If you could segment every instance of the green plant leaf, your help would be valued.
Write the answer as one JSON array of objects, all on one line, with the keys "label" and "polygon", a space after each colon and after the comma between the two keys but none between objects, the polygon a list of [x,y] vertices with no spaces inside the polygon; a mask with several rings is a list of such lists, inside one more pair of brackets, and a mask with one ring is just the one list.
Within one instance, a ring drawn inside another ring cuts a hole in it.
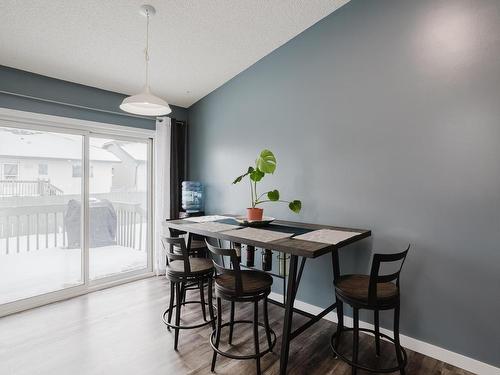
[{"label": "green plant leaf", "polygon": [[256,161],[256,165],[259,170],[265,173],[270,174],[274,173],[274,172],[276,168],[276,159],[273,153],[269,150],[266,149],[261,152],[259,157]]},{"label": "green plant leaf", "polygon": [[250,179],[255,182],[259,182],[264,176],[265,174],[257,168],[258,169],[254,169],[250,174]]},{"label": "green plant leaf", "polygon": [[274,191],[269,191],[267,194],[269,200],[272,201],[278,201],[279,199],[279,191],[277,190],[272,190]]},{"label": "green plant leaf", "polygon": [[299,200],[295,200],[289,203],[289,209],[296,213],[299,213],[301,209],[301,201]]},{"label": "green plant leaf", "polygon": [[242,179],[253,172],[254,172],[254,168],[250,166],[245,174],[238,176],[233,182],[233,184],[239,183]]}]

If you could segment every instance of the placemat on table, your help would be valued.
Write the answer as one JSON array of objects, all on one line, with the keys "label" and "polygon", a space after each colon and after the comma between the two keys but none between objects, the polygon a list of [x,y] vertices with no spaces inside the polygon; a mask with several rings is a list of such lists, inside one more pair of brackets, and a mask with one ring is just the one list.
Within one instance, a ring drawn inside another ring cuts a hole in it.
[{"label": "placemat on table", "polygon": [[186,218],[183,220],[199,223],[208,222],[212,222],[225,219],[229,218],[227,216],[215,215],[208,215],[204,216],[199,216]]},{"label": "placemat on table", "polygon": [[336,230],[328,229],[321,229],[317,230],[297,236],[293,237],[295,239],[304,240],[314,242],[324,243],[329,244],[336,244],[350,238],[360,234],[359,232],[345,231]]},{"label": "placemat on table", "polygon": [[245,239],[249,239],[262,242],[270,242],[281,239],[290,237],[293,235],[290,233],[286,233],[274,231],[263,229],[249,227],[245,227],[245,228],[233,230],[226,233],[232,235],[240,237]]},{"label": "placemat on table", "polygon": [[191,229],[206,230],[204,231],[215,232],[219,232],[231,230],[235,229],[240,227],[238,225],[234,225],[217,222],[199,222],[201,223],[185,224],[185,226],[187,230]]}]

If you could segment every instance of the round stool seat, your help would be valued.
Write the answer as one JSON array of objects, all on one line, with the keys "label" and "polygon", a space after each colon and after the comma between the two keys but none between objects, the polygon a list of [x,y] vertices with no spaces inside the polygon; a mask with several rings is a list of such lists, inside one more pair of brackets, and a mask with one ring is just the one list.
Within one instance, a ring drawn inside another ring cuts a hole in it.
[{"label": "round stool seat", "polygon": [[[257,295],[266,291],[269,290],[273,282],[272,276],[266,273],[258,271],[244,270],[246,271],[241,271],[242,287],[242,296]],[[215,284],[216,290],[228,295],[236,295],[235,276],[224,272],[224,274],[218,275],[215,280]]]},{"label": "round stool seat", "polygon": [[[189,274],[198,276],[198,275],[213,272],[213,263],[210,259],[202,258],[189,258],[189,262],[191,270]],[[180,260],[175,260],[170,262],[166,268],[167,275],[178,276],[183,276],[186,272],[184,268],[184,262]]]},{"label": "round stool seat", "polygon": [[[368,303],[369,291],[370,276],[366,275],[361,275],[354,274],[350,275],[344,275],[336,282],[335,287],[337,293],[349,299],[358,301]],[[393,282],[388,282],[384,283],[377,283],[377,299],[381,301],[397,298],[399,294],[398,288]]]}]

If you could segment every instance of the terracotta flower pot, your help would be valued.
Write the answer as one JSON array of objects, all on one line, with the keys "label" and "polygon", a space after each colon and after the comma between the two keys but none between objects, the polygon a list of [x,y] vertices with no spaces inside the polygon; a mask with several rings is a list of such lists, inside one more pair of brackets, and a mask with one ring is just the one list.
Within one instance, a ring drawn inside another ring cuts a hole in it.
[{"label": "terracotta flower pot", "polygon": [[250,221],[261,221],[263,217],[263,209],[261,208],[247,208],[247,219]]}]

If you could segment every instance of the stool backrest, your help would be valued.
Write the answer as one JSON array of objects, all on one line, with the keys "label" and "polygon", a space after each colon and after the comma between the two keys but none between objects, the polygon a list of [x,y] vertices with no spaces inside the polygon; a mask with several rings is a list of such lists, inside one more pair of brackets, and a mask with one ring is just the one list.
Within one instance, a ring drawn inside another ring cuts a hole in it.
[{"label": "stool backrest", "polygon": [[[399,291],[399,286],[400,274],[408,252],[411,245],[408,245],[407,249],[403,252],[392,254],[374,254],[372,264],[370,275],[369,286],[369,293],[368,298],[372,303],[376,303],[377,299],[377,284],[391,282],[396,281],[396,285]],[[398,270],[393,273],[380,275],[380,268],[382,263],[398,262],[399,260],[401,263]]]},{"label": "stool backrest", "polygon": [[[189,273],[191,272],[189,259],[189,255],[186,246],[185,239],[182,237],[171,237],[161,236],[161,240],[162,246],[166,253],[167,263],[178,260],[184,262],[184,272]],[[181,251],[174,251],[176,246]]]},{"label": "stool backrest", "polygon": [[[242,279],[240,265],[240,259],[235,249],[231,248],[227,249],[222,248],[211,245],[208,241],[205,241],[209,250],[213,254],[212,259],[213,263],[218,275],[222,274],[226,274],[232,276],[235,281],[235,290],[236,294],[240,294],[243,292],[242,283]],[[227,268],[223,265],[221,265],[217,262],[217,258],[223,257],[228,255],[232,268]]]}]

